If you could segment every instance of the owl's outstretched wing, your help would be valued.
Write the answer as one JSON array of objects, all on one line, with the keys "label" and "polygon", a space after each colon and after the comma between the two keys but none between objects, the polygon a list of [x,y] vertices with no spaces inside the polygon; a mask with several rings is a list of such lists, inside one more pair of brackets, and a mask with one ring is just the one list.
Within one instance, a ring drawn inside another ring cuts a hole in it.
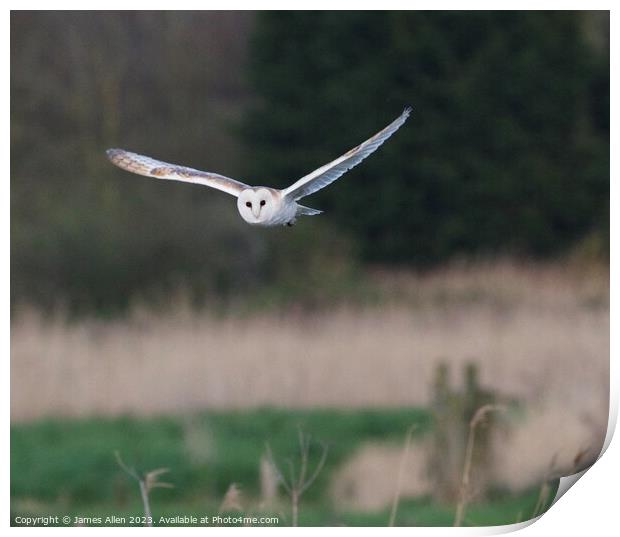
[{"label": "owl's outstretched wing", "polygon": [[161,179],[174,180],[205,185],[238,197],[241,192],[250,186],[243,183],[215,173],[205,172],[191,168],[163,162],[141,155],[120,149],[108,149],[106,153],[110,161],[117,166],[127,171],[144,176]]},{"label": "owl's outstretched wing", "polygon": [[393,134],[399,129],[409,116],[412,109],[408,106],[399,117],[389,125],[369,139],[349,151],[335,160],[310,173],[282,191],[283,194],[297,200],[309,195],[327,186],[339,178],[349,170],[361,162],[376,150]]}]

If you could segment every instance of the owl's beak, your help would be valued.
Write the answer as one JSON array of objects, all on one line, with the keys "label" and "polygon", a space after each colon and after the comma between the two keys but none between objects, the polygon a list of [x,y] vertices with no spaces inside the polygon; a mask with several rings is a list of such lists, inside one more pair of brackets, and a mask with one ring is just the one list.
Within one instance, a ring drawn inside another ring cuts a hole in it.
[{"label": "owl's beak", "polygon": [[260,212],[261,208],[259,204],[255,203],[253,204],[252,205],[252,213],[254,216],[254,217],[258,219]]}]

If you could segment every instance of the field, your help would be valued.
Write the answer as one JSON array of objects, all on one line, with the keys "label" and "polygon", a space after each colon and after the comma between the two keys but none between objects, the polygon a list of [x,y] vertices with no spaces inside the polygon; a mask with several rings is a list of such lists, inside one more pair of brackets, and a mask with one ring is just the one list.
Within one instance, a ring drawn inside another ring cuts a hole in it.
[{"label": "field", "polygon": [[[121,453],[124,461],[144,471],[166,465],[171,471],[162,479],[174,485],[173,489],[155,490],[152,494],[153,515],[158,516],[216,514],[229,486],[237,482],[241,491],[240,505],[246,513],[272,513],[280,518],[280,524],[290,524],[289,508],[283,499],[269,502],[261,491],[260,462],[268,442],[277,461],[295,455],[297,427],[328,445],[329,455],[324,469],[302,504],[299,521],[303,525],[387,525],[390,509],[380,508],[362,510],[349,507],[338,508],[338,492],[329,486],[339,467],[351,456],[359,443],[384,441],[400,448],[404,431],[412,424],[418,425],[416,443],[428,433],[431,423],[429,412],[422,409],[404,409],[385,411],[290,411],[262,409],[243,412],[207,412],[181,418],[160,418],[139,420],[130,418],[66,421],[56,420],[15,427],[12,436],[12,494],[14,498],[13,515],[68,514],[72,516],[138,516],[142,513],[137,484],[121,470],[114,457],[115,450]],[[503,524],[529,518],[535,511],[539,490],[528,490],[514,497],[498,490],[486,502],[474,504],[468,512],[467,524]],[[426,495],[413,500],[403,501],[396,523],[404,525],[451,525],[454,515],[452,507],[434,502]],[[318,453],[314,444],[310,462],[315,464]],[[396,472],[385,477],[395,485]]]},{"label": "field", "polygon": [[517,404],[508,417],[509,427],[493,444],[492,485],[485,495],[471,497],[465,524],[503,524],[532,517],[543,482],[572,468],[577,454],[596,457],[606,431],[609,377],[609,332],[608,271],[590,267],[499,264],[470,267],[457,266],[427,275],[375,273],[367,283],[372,299],[314,311],[196,312],[180,304],[164,314],[136,309],[124,320],[46,318],[29,309],[16,312],[12,325],[12,381],[11,488],[13,515],[43,513],[140,513],[138,485],[118,467],[113,454],[117,449],[125,462],[144,472],[163,467],[171,469],[163,478],[175,487],[152,491],[153,514],[215,513],[232,482],[240,485],[244,513],[267,509],[281,517],[281,524],[290,523],[290,510],[282,490],[265,505],[265,478],[258,477],[268,442],[279,462],[295,454],[298,427],[329,448],[325,468],[301,504],[300,525],[386,525],[396,485],[406,432],[411,425],[417,425],[402,484],[402,498],[396,523],[406,525],[450,525],[454,517],[454,505],[433,500],[433,475],[429,476],[428,453],[437,423],[433,418],[434,381],[439,363],[448,364],[452,390],[460,389],[464,364],[476,363],[484,389]]}]

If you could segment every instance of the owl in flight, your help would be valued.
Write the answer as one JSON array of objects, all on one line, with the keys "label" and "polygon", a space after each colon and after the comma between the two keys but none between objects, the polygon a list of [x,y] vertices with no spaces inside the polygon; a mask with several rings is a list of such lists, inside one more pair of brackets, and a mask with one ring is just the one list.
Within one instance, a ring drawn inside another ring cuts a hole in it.
[{"label": "owl in flight", "polygon": [[400,116],[385,128],[370,138],[333,161],[319,168],[300,179],[287,188],[280,190],[268,187],[254,187],[218,174],[167,163],[120,149],[108,149],[107,155],[111,162],[124,170],[148,177],[202,184],[222,191],[237,197],[237,205],[240,215],[248,224],[262,226],[293,225],[299,215],[319,215],[322,211],[299,205],[297,201],[327,186],[336,180],[371,154],[402,126],[411,113],[411,108],[407,107]]}]

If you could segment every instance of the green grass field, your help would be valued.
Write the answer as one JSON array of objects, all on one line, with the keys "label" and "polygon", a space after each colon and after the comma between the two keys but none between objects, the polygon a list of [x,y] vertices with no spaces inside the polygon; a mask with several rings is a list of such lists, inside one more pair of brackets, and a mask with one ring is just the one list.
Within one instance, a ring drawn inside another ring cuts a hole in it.
[{"label": "green grass field", "polygon": [[[256,514],[260,496],[259,463],[268,442],[275,458],[285,469],[287,457],[297,457],[297,436],[299,428],[314,439],[310,453],[310,464],[320,456],[319,441],[328,446],[328,455],[324,469],[302,500],[300,511],[300,525],[387,525],[389,508],[371,512],[353,512],[337,509],[328,495],[329,482],[335,471],[364,441],[390,441],[401,444],[408,427],[416,425],[416,436],[427,434],[433,429],[430,413],[423,408],[362,411],[309,410],[292,411],[267,408],[239,412],[206,412],[187,417],[94,419],[84,420],[50,420],[11,426],[11,477],[12,521],[18,516],[67,515],[74,517],[139,516],[143,513],[137,484],[118,466],[114,453],[118,451],[125,463],[141,473],[164,467],[170,470],[161,480],[174,484],[174,488],[152,490],[151,504],[156,526],[160,516],[191,515],[216,515],[221,501],[231,483],[240,484],[248,514]],[[486,503],[473,503],[467,508],[466,525],[490,525],[507,524],[532,517],[538,497],[539,490],[530,490],[518,495],[496,492]],[[455,507],[436,504],[429,497],[401,500],[396,525],[452,525]],[[290,524],[290,509],[283,494],[271,511],[280,517],[279,525]]]}]

